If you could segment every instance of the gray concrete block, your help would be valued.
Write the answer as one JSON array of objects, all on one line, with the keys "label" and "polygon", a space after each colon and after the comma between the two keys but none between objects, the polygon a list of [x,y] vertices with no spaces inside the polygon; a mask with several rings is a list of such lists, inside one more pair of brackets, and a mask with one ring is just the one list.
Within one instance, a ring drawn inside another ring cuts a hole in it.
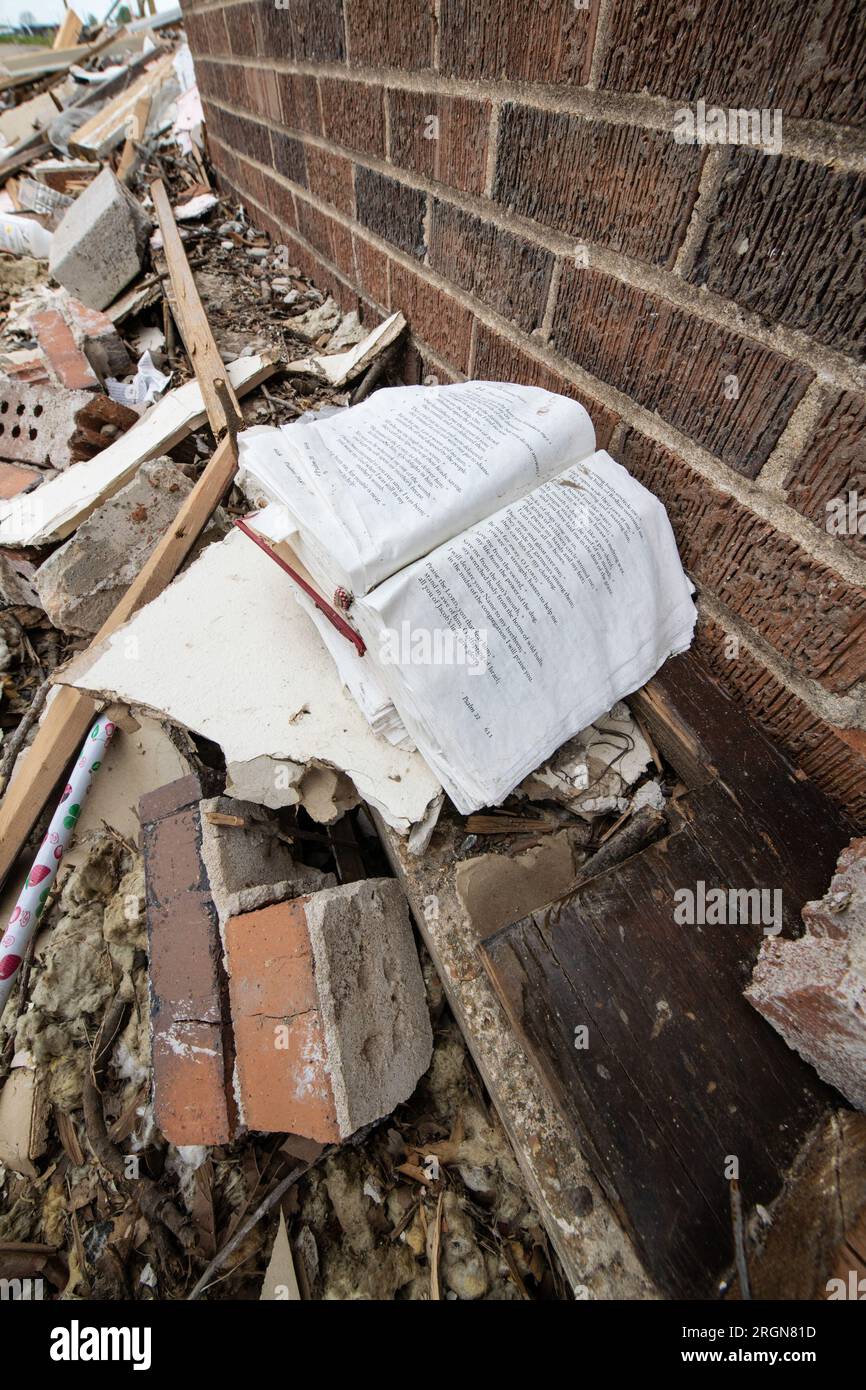
[{"label": "gray concrete block", "polygon": [[151,223],[146,213],[110,168],[106,168],[76,199],[64,216],[55,232],[48,266],[53,277],[86,305],[95,309],[105,309],[139,273],[143,264]]}]

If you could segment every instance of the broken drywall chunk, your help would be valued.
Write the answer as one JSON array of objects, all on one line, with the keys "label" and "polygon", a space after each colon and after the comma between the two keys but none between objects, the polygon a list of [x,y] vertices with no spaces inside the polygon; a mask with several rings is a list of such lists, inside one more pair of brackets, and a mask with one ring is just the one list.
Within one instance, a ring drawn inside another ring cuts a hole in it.
[{"label": "broken drywall chunk", "polygon": [[[302,803],[309,769],[334,769],[351,779],[357,795],[371,803],[391,826],[406,835],[441,789],[420,755],[397,749],[375,734],[351,697],[345,693],[335,667],[311,620],[292,599],[291,583],[276,564],[236,529],[223,541],[208,547],[184,573],[121,629],[63,669],[62,682],[158,711],[222,746],[233,791],[247,800],[272,807]],[[310,780],[317,816],[324,821],[336,820],[345,808],[342,778],[335,779],[333,806],[323,805],[321,776]],[[130,662],[127,654],[132,641],[149,658]]]},{"label": "broken drywall chunk", "polygon": [[781,1033],[786,1042],[811,1064],[825,1081],[837,1088],[856,1108],[866,1111],[866,838],[854,840],[840,857],[830,888],[821,900],[805,904],[802,913],[807,933],[797,940],[765,939],[745,998]]},{"label": "broken drywall chunk", "polygon": [[[216,906],[220,925],[224,925],[228,918],[330,886],[335,882],[333,875],[295,861],[275,817],[261,806],[227,797],[215,797],[201,803],[202,855],[206,867],[211,895]],[[240,826],[231,822],[243,821]]]},{"label": "broken drywall chunk", "polygon": [[95,309],[105,309],[141,270],[151,225],[147,215],[110,168],[105,168],[69,208],[54,234],[48,268],[54,278],[86,305]]},{"label": "broken drywall chunk", "polygon": [[197,776],[191,775],[142,798],[140,809],[145,870],[147,923],[149,946],[155,1120],[166,1137],[175,1145],[228,1143],[235,1128],[235,1108],[231,1077],[231,1041],[224,1020],[225,983],[219,927],[201,854],[201,821],[199,803],[206,789]]},{"label": "broken drywall chunk", "polygon": [[[354,323],[347,327],[353,315],[348,315],[329,341],[327,352],[288,363],[286,372],[312,374],[335,388],[341,386],[364,371],[397,340],[407,323],[402,313],[394,313],[365,337],[354,313]],[[299,321],[293,320],[293,329]],[[338,352],[338,347],[347,349]]]},{"label": "broken drywall chunk", "polygon": [[255,1130],[291,1132],[323,1142],[335,1142],[389,1113],[412,1093],[432,1056],[432,1035],[421,973],[403,892],[393,879],[363,880],[230,919],[226,931],[230,994],[237,1059],[238,1088],[245,1124]]},{"label": "broken drywall chunk", "polygon": [[517,791],[533,800],[552,800],[568,806],[570,810],[589,820],[599,815],[624,813],[628,806],[626,792],[652,763],[652,753],[638,725],[625,702],[620,701],[609,712],[562,745],[548,762],[525,779]]},{"label": "broken drywall chunk", "polygon": [[73,536],[52,553],[36,573],[35,584],[45,611],[56,628],[73,635],[92,635],[101,627],[170,525],[193,485],[170,458],[159,458],[142,465],[135,478],[92,514]]},{"label": "broken drywall chunk", "polygon": [[478,935],[486,936],[501,927],[516,921],[564,895],[574,884],[577,873],[571,836],[567,829],[543,838],[541,843],[513,857],[492,853],[461,861],[456,868],[455,881],[457,894]]}]

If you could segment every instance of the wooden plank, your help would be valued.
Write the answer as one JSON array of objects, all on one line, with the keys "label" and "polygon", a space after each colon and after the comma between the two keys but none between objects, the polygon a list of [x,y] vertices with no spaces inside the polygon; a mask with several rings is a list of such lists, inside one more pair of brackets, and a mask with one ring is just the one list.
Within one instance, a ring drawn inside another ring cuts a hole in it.
[{"label": "wooden plank", "polygon": [[[709,1297],[732,1261],[732,1239],[725,1165],[728,1154],[738,1157],[743,1198],[749,1207],[774,1200],[801,1143],[832,1102],[832,1094],[741,997],[765,930],[762,921],[685,925],[674,919],[681,888],[781,890],[785,929],[795,928],[804,901],[822,894],[848,830],[823,794],[802,779],[740,709],[730,703],[692,655],[670,661],[636,702],[656,741],[694,791],[681,799],[671,834],[583,885],[559,916],[539,911],[479,942],[482,960],[509,1018],[641,1254],[647,1271],[668,1294],[683,1297]],[[575,1029],[589,1028],[585,1049]]]},{"label": "wooden plank", "polygon": [[164,55],[141,75],[131,86],[99,111],[70,137],[69,148],[73,155],[95,161],[102,161],[122,141],[129,120],[142,97],[146,94],[152,96],[170,76],[173,70],[173,54],[169,53]]},{"label": "wooden plank", "polygon": [[63,20],[56,33],[52,47],[54,51],[67,49],[75,45],[83,27],[83,22],[73,9],[68,8]]},{"label": "wooden plank", "polygon": [[229,420],[224,400],[214,383],[219,380],[226,381],[226,373],[190,269],[167,193],[161,180],[157,180],[149,187],[162,236],[164,252],[169,271],[173,295],[172,309],[187,351],[201,387],[211,425],[217,438],[241,418],[236,396],[228,386],[229,399],[235,412],[234,422]]},{"label": "wooden plank", "polygon": [[[196,355],[190,352],[214,432],[224,431],[224,437],[171,525],[93,641],[98,642],[128,620],[137,609],[152,600],[169,583],[192,548],[230,484],[237,467],[236,444],[224,402],[237,408],[237,399],[230,387],[222,396],[215,391],[212,378],[206,381],[203,374],[219,363],[218,379],[225,374],[169,207],[163,230],[170,232],[165,246],[171,246],[169,265],[178,296],[179,323],[185,338],[196,344]],[[69,762],[76,755],[94,713],[94,705],[84,693],[64,687],[55,696],[0,809],[0,880],[4,879]],[[177,243],[170,236],[173,226]]]},{"label": "wooden plank", "polygon": [[148,91],[143,94],[137,102],[129,122],[127,137],[117,169],[117,177],[122,182],[126,182],[134,170],[137,160],[136,145],[143,140],[152,101],[152,94]]}]

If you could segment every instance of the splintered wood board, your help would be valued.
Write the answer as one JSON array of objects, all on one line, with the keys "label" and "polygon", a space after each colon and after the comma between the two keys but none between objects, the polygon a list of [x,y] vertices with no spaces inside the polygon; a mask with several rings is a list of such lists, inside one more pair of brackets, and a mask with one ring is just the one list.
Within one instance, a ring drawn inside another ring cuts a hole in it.
[{"label": "splintered wood board", "polygon": [[[812,1128],[833,1102],[833,1094],[741,997],[764,934],[761,924],[687,926],[674,921],[677,889],[709,887],[782,889],[785,933],[796,927],[803,902],[822,895],[849,832],[827,799],[797,774],[743,713],[728,700],[690,654],[670,662],[634,702],[656,741],[692,791],[679,803],[683,814],[668,837],[587,883],[557,921],[539,911],[479,942],[481,957],[500,1002],[637,1249],[646,1270],[662,1291],[673,1297],[710,1297],[731,1265],[733,1250],[726,1163],[735,1156],[746,1210],[773,1201],[782,1187],[783,1175]],[[588,1027],[588,1048],[576,1047],[576,1028]]]}]

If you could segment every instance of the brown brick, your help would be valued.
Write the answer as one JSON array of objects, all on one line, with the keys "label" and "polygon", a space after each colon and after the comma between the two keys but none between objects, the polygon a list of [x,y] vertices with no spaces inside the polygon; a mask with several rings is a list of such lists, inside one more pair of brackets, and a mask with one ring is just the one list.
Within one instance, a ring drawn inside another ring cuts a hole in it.
[{"label": "brown brick", "polygon": [[304,143],[280,131],[271,130],[270,134],[273,166],[275,171],[302,187],[307,187],[307,169]]},{"label": "brown brick", "polygon": [[468,368],[472,314],[452,298],[397,262],[392,260],[390,271],[390,306],[392,311],[401,310],[409,323],[411,331],[424,341],[430,348],[450,362],[461,372],[466,372]]},{"label": "brown brick", "polygon": [[352,164],[348,159],[316,146],[308,145],[306,151],[308,180],[311,191],[337,209],[353,217],[355,212],[353,172]]},{"label": "brown brick", "polygon": [[[823,530],[827,530],[856,551],[866,555],[866,398],[856,393],[844,391],[831,393],[814,433],[784,482],[789,503]],[[844,502],[846,524],[853,518],[854,524],[841,529],[832,525],[828,502]],[[852,504],[849,495],[856,494]]]},{"label": "brown brick", "polygon": [[348,149],[384,156],[385,143],[384,93],[382,88],[349,81],[322,77],[319,81],[324,128],[323,134],[332,141]]},{"label": "brown brick", "polygon": [[230,1037],[224,1025],[226,986],[222,970],[222,948],[216,915],[201,854],[201,823],[198,803],[189,799],[202,789],[198,779],[187,777],[142,799],[140,810],[145,871],[153,1038],[154,1112],[161,1131],[174,1144],[220,1144],[231,1140],[235,1119],[231,1080],[232,1056]]},{"label": "brown brick", "polygon": [[314,973],[313,957],[302,898],[230,919],[225,930],[230,974],[230,996],[237,1056],[238,1079],[245,1124],[253,1130],[297,1133],[325,1143],[340,1140]]},{"label": "brown brick", "polygon": [[732,649],[729,634],[702,614],[695,633],[695,648],[702,660],[734,700],[751,714],[766,732],[811,779],[847,813],[857,829],[866,826],[866,749],[852,752],[848,737],[862,732],[838,729],[826,722],[786,688],[741,644]]},{"label": "brown brick", "polygon": [[227,55],[231,53],[231,45],[226,26],[223,10],[211,10],[204,16],[207,39],[207,51],[212,54],[219,55]]},{"label": "brown brick", "polygon": [[577,400],[587,410],[595,427],[597,448],[606,450],[619,416],[592,396],[579,390],[559,374],[537,360],[486,325],[479,321],[476,330],[475,354],[472,374],[474,378],[499,381],[511,381],[539,387]]},{"label": "brown brick", "polygon": [[771,0],[762,7],[758,21],[753,0],[699,0],[693,7],[677,9],[665,0],[614,0],[607,27],[609,36],[600,79],[602,88],[633,92],[646,91],[684,101],[704,100],[730,107],[782,108],[785,119],[799,117],[861,125],[866,117],[866,35],[860,0],[836,0],[834,4],[805,6],[797,0]]},{"label": "brown brick", "polygon": [[331,219],[331,258],[334,264],[341,273],[351,280],[355,280],[355,269],[352,234],[350,229],[335,219]]},{"label": "brown brick", "polygon": [[318,251],[329,260],[333,261],[332,220],[325,214],[301,198],[296,201],[299,233]]},{"label": "brown brick", "polygon": [[252,4],[237,4],[217,12],[221,17],[227,34],[231,54],[235,57],[255,57],[258,50]]},{"label": "brown brick", "polygon": [[394,164],[466,192],[483,193],[485,184],[491,103],[459,97],[448,97],[427,93],[394,89],[388,93],[389,109],[390,157]]},{"label": "brown brick", "polygon": [[[770,453],[812,378],[814,373],[749,338],[700,319],[662,299],[595,270],[566,266],[563,271],[551,340],[561,353],[684,432],[746,477],[755,477]],[[729,379],[736,376],[738,395],[733,399]]]},{"label": "brown brick", "polygon": [[246,94],[245,105],[254,112],[258,111],[273,121],[282,121],[282,107],[278,74],[270,67],[237,69],[237,76],[242,79]]},{"label": "brown brick", "polygon": [[848,584],[841,576],[807,554],[798,544],[695,472],[686,462],[633,429],[629,431],[615,452],[618,460],[666,505],[684,565],[697,583],[712,591],[730,609],[764,637],[797,671],[834,692],[845,692],[866,673],[866,590]]},{"label": "brown brick", "polygon": [[439,272],[528,332],[539,326],[543,317],[554,259],[550,252],[450,204],[435,199],[429,263]]},{"label": "brown brick", "polygon": [[729,151],[726,171],[688,279],[769,319],[806,332],[817,341],[862,358],[866,339],[866,299],[863,292],[863,248],[856,228],[866,225],[866,175],[838,171],[819,164],[765,154],[762,150],[742,148]]},{"label": "brown brick", "polygon": [[349,60],[353,66],[392,67],[415,70],[431,67],[433,53],[434,13],[433,0],[402,0],[398,12],[377,0],[345,0]]},{"label": "brown brick", "polygon": [[359,165],[355,172],[355,191],[358,222],[407,253],[420,259],[424,257],[424,220],[426,208],[426,194],[422,191],[400,183],[375,171]]},{"label": "brown brick", "polygon": [[535,0],[440,0],[440,68],[443,73],[471,79],[499,79],[578,84],[588,81],[598,10],[598,0],[592,0],[587,10],[575,8],[574,0],[551,0],[544,5]]},{"label": "brown brick", "polygon": [[319,135],[321,131],[318,91],[316,79],[309,76],[281,73],[276,73],[276,78],[281,110],[280,118],[285,126],[300,132]]},{"label": "brown brick", "polygon": [[355,280],[363,291],[379,304],[388,306],[388,258],[386,254],[356,234],[353,238],[355,265]]},{"label": "brown brick", "polygon": [[294,196],[290,190],[276,180],[265,176],[263,180],[265,205],[273,214],[277,224],[281,228],[297,227],[297,219]]},{"label": "brown brick", "polygon": [[499,125],[494,198],[511,210],[567,233],[657,265],[671,265],[684,235],[695,200],[704,152],[699,147],[676,144],[667,133],[585,119],[562,112],[551,112],[508,103],[502,109]]}]

